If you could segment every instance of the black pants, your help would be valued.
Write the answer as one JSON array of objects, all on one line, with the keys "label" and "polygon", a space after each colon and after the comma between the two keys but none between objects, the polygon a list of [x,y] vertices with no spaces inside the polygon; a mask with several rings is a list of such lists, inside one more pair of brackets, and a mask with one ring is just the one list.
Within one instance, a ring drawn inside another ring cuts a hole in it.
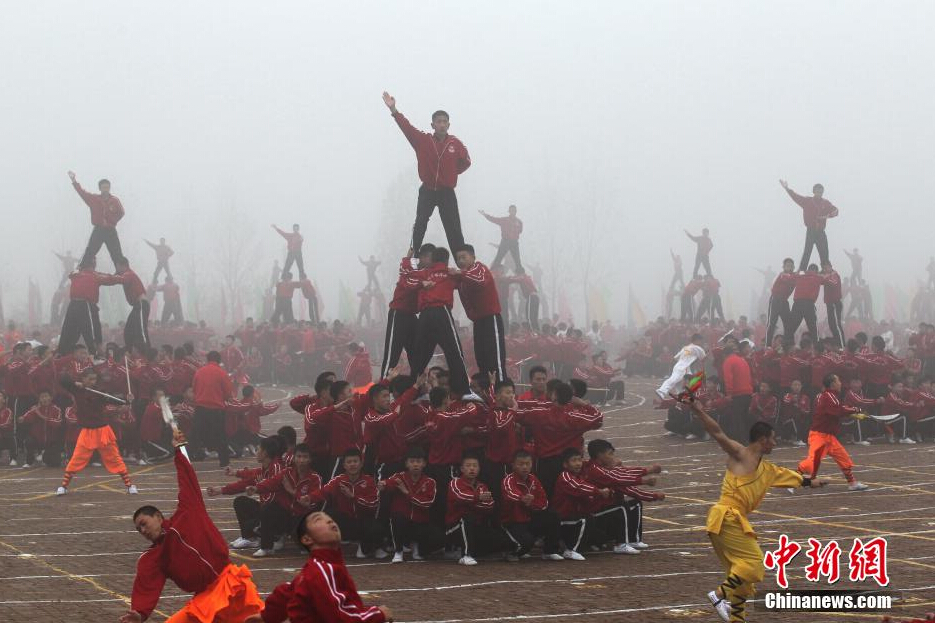
[{"label": "black pants", "polygon": [[429,464],[426,469],[426,474],[435,480],[436,484],[436,496],[430,511],[431,516],[436,524],[443,525],[446,512],[447,500],[447,496],[451,480],[460,475],[460,470],[459,466],[445,464],[441,465],[437,464]]},{"label": "black pants", "polygon": [[496,372],[498,380],[503,380],[506,376],[504,328],[503,321],[499,313],[481,318],[473,323],[473,334],[475,359],[480,373]]},{"label": "black pants", "polygon": [[372,554],[381,543],[383,535],[374,517],[359,516],[355,518],[328,508],[327,513],[333,518],[340,528],[343,540],[357,542],[364,553],[368,555]]},{"label": "black pants", "polygon": [[273,501],[263,504],[252,498],[245,496],[239,496],[234,499],[234,509],[241,532],[242,538],[251,539],[259,535],[261,549],[269,550],[273,548],[274,543],[277,538],[291,530],[293,520],[291,514],[279,504]]},{"label": "black pants", "polygon": [[445,356],[449,370],[451,387],[455,393],[464,394],[468,392],[469,382],[463,356],[463,351],[453,318],[449,309],[444,306],[426,308],[420,313],[415,347],[416,357],[411,366],[412,373],[417,375],[424,371],[434,353],[436,346],[440,346]]},{"label": "black pants", "polygon": [[[316,325],[320,322],[317,295],[312,296],[307,298],[308,308],[309,321]],[[291,309],[291,303],[290,306]]]},{"label": "black pants", "polygon": [[844,330],[842,323],[843,301],[837,301],[839,302],[826,304],[827,314],[827,318],[832,337],[842,350],[845,346]]},{"label": "black pants", "polygon": [[690,322],[694,319],[693,300],[693,295],[685,294],[681,294],[681,311],[680,320]]},{"label": "black pants", "polygon": [[710,265],[709,256],[707,253],[696,253],[695,264],[693,272],[693,277],[697,277],[699,273],[699,268],[703,265],[708,276],[712,274]]},{"label": "black pants", "polygon": [[271,323],[287,323],[291,324],[295,321],[292,308],[292,299],[290,298],[277,297],[275,300],[275,307],[273,315],[271,319]]},{"label": "black pants", "polygon": [[[395,367],[399,362],[401,353],[404,348],[411,367],[416,354],[414,349],[418,320],[414,313],[398,310],[390,308],[388,312],[385,338],[383,362],[381,366],[381,378],[386,378],[389,370]],[[415,369],[410,371],[415,373]]]},{"label": "black pants", "polygon": [[749,416],[749,407],[752,399],[752,395],[739,395],[731,397],[729,409],[729,418],[726,429],[722,424],[722,429],[733,439],[743,444],[749,443],[749,429],[751,425],[751,419],[755,419],[755,416]]},{"label": "black pants", "polygon": [[515,266],[514,273],[519,274],[524,272],[521,262],[518,244],[518,239],[507,239],[503,238],[500,242],[496,255],[491,265],[491,269],[495,268],[500,265],[508,252],[511,254]]},{"label": "black pants", "polygon": [[550,499],[553,493],[555,484],[559,476],[563,470],[562,459],[560,455],[555,456],[539,458],[536,463],[536,474],[547,493]]},{"label": "black pants", "polygon": [[102,343],[98,306],[85,300],[73,299],[68,304],[63,322],[59,344],[59,351],[62,355],[70,354],[78,343],[81,338],[92,354],[96,353],[98,345]]},{"label": "black pants", "polygon": [[212,409],[196,406],[193,418],[193,438],[191,442],[191,449],[193,457],[200,457],[196,460],[204,459],[204,448],[217,451],[220,467],[226,467],[229,463],[229,450],[225,424],[225,411],[221,409]]},{"label": "black pants", "polygon": [[474,557],[478,555],[508,549],[507,540],[504,534],[489,522],[475,519],[470,517],[465,517],[456,523],[447,527],[446,533],[449,543],[462,549],[462,556],[470,556]]},{"label": "black pants", "polygon": [[411,248],[417,253],[422,244],[429,219],[437,205],[447,239],[450,252],[465,241],[461,229],[457,198],[453,188],[440,188],[433,190],[423,185],[419,188],[416,218],[414,223],[411,244]]},{"label": "black pants", "polygon": [[829,257],[827,236],[824,229],[807,228],[804,250],[799,267],[799,271],[805,271],[809,263],[813,247],[817,247],[821,263],[828,261]]},{"label": "black pants", "polygon": [[502,528],[514,548],[513,553],[518,556],[523,556],[531,550],[537,538],[543,538],[543,554],[561,553],[559,522],[558,516],[550,508],[539,511],[532,511],[531,516],[531,521],[526,523],[511,523],[503,524]]},{"label": "black pants", "polygon": [[258,536],[258,530],[260,522],[260,511],[261,505],[259,501],[247,496],[239,496],[234,498],[233,502],[233,506],[241,533],[241,537],[245,539],[252,539]]},{"label": "black pants", "polygon": [[167,276],[168,277],[172,277],[171,271],[168,264],[168,259],[164,260],[157,260],[157,264],[154,273],[153,278],[153,282],[156,282],[161,271],[164,270]]},{"label": "black pants", "polygon": [[566,549],[580,552],[582,548],[588,545],[600,545],[612,539],[600,527],[598,521],[591,517],[578,519],[568,519],[560,521],[560,531],[561,539],[564,543]]},{"label": "black pants", "polygon": [[170,318],[180,323],[184,322],[184,317],[180,301],[164,301],[161,320],[164,325],[169,322]]},{"label": "black pants", "polygon": [[642,501],[627,497],[622,503],[600,510],[591,517],[601,532],[616,543],[637,543],[642,541]]},{"label": "black pants", "polygon": [[723,323],[724,319],[724,314],[722,306],[722,301],[720,295],[716,293],[712,295],[710,302],[710,307],[709,311],[711,320],[715,319],[715,314]]},{"label": "black pants", "polygon": [[791,325],[790,318],[790,311],[788,299],[771,296],[769,300],[768,309],[768,320],[766,342],[766,347],[770,347],[774,337],[779,320],[782,320],[783,326],[784,336],[793,337],[793,335],[789,335],[788,330]]},{"label": "black pants", "polygon": [[95,258],[102,245],[106,245],[107,249],[112,261],[116,265],[123,257],[120,241],[115,227],[108,227],[95,225],[92,232],[82,259],[82,263],[87,263],[90,259]]},{"label": "black pants", "polygon": [[815,302],[810,300],[801,299],[799,300],[794,300],[790,313],[790,326],[785,328],[787,329],[786,338],[792,338],[804,319],[807,329],[813,340],[818,340],[817,325],[817,318]]},{"label": "black pants", "polygon": [[404,547],[414,542],[418,544],[421,556],[441,549],[445,543],[445,535],[443,530],[432,523],[419,523],[402,516],[391,516],[389,520],[390,537],[392,541],[395,552],[402,552]]},{"label": "black pants", "polygon": [[288,250],[282,272],[283,277],[287,272],[288,273],[294,262],[298,269],[300,279],[305,279],[306,275],[304,266],[304,262],[301,248],[295,250]]},{"label": "black pants", "polygon": [[538,293],[532,292],[526,299],[526,316],[531,328],[535,331],[539,332],[539,310],[540,302]]},{"label": "black pants", "polygon": [[146,299],[140,299],[132,308],[127,318],[124,329],[124,344],[128,348],[135,346],[141,349],[150,347],[150,343],[148,331],[148,323],[150,311],[150,302]]}]

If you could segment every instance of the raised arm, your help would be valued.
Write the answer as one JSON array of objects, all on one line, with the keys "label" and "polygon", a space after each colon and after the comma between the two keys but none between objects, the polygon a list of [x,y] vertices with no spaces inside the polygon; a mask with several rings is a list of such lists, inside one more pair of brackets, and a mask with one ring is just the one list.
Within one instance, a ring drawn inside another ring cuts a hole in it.
[{"label": "raised arm", "polygon": [[274,223],[272,226],[274,230],[278,233],[284,238],[288,240],[288,237],[287,232],[284,231],[279,228]]},{"label": "raised arm", "polygon": [[158,246],[154,244],[146,239],[144,239],[144,242],[153,249],[155,250],[157,247]]},{"label": "raised arm", "polygon": [[739,461],[740,454],[743,449],[743,445],[729,438],[714,419],[704,411],[699,402],[691,399],[689,403],[693,413],[701,422],[706,431],[720,446],[729,457]]},{"label": "raised arm", "polygon": [[694,236],[691,234],[686,230],[684,230],[685,234],[694,242],[697,242],[699,238],[698,236]]}]

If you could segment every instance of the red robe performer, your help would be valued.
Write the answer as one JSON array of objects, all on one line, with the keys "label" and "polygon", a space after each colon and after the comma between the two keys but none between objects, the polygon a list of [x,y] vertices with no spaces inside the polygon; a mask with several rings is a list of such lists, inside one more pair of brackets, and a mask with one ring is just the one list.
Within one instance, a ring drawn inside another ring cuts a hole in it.
[{"label": "red robe performer", "polygon": [[177,432],[174,443],[177,447],[175,459],[179,491],[177,510],[167,520],[154,506],[143,506],[134,513],[134,526],[152,545],[138,559],[137,572],[132,591],[131,608],[121,619],[121,623],[138,623],[148,618],[156,606],[166,580],[171,578],[182,591],[194,593],[193,598],[178,612],[167,620],[171,623],[193,623],[197,622],[240,623],[259,614],[263,606],[247,566],[237,567],[231,563],[227,544],[207,513],[199,482],[185,450],[181,446],[185,444],[184,436]]}]

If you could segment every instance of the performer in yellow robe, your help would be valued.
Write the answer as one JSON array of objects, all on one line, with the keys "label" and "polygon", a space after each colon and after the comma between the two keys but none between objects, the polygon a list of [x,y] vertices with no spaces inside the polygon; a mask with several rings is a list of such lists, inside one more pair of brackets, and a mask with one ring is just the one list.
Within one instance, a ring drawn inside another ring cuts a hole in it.
[{"label": "performer in yellow robe", "polygon": [[757,508],[770,487],[786,488],[803,486],[822,487],[827,481],[809,479],[795,471],[775,465],[764,458],[776,445],[775,433],[771,425],[765,422],[757,422],[750,429],[748,446],[728,438],[715,420],[709,416],[687,391],[680,399],[690,404],[693,412],[708,433],[727,454],[727,468],[722,484],[720,499],[710,509],[707,518],[706,529],[714,549],[726,572],[726,580],[707,595],[723,621],[746,622],[746,600],[753,596],[755,583],[762,580],[765,572],[762,552],[757,542],[756,536],[747,516]]}]

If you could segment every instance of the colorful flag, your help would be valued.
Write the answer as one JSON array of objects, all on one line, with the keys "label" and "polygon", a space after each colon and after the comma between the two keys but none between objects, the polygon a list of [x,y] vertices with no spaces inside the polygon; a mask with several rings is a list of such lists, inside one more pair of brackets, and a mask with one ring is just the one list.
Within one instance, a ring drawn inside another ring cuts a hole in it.
[{"label": "colorful flag", "polygon": [[639,302],[633,292],[632,286],[628,286],[628,302],[627,323],[628,329],[634,329],[643,327],[647,324],[645,314]]}]

